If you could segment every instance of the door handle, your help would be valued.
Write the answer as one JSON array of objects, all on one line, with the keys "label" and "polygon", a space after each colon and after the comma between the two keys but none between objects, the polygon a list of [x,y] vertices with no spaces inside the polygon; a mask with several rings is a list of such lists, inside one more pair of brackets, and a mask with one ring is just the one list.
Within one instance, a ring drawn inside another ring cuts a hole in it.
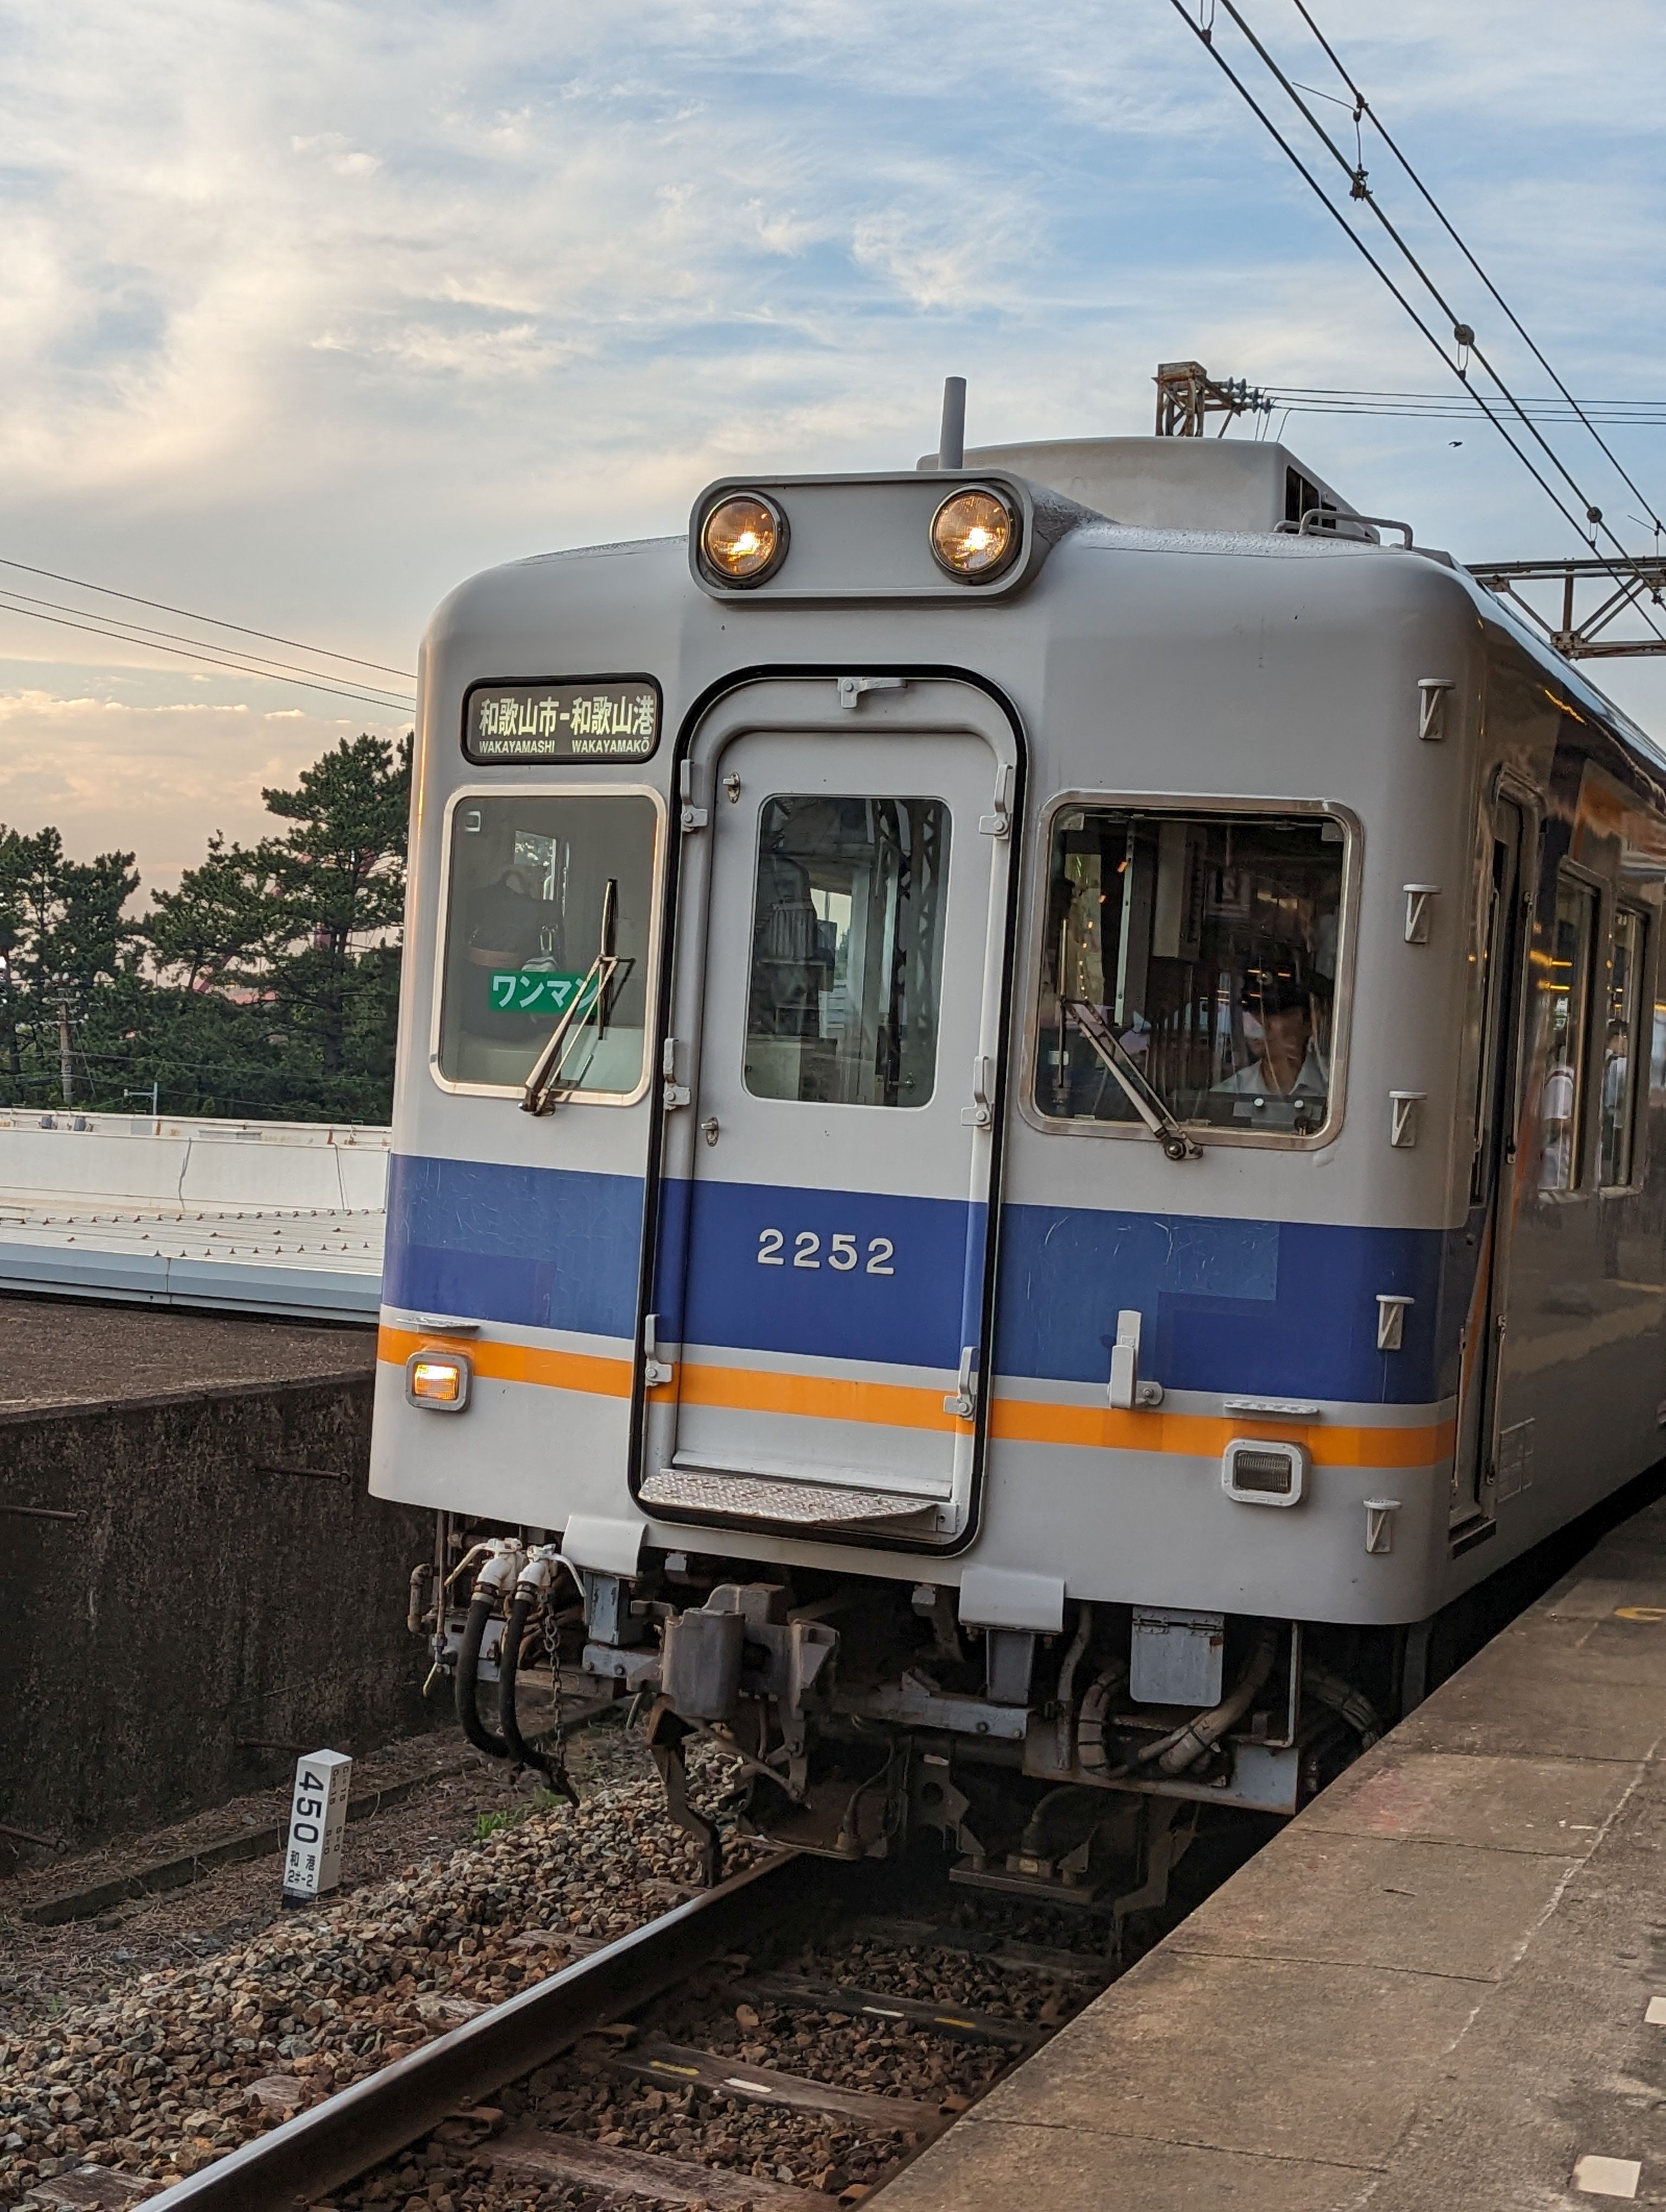
[{"label": "door handle", "polygon": [[1116,1338],[1111,1352],[1107,1391],[1110,1405],[1119,1410],[1152,1409],[1162,1404],[1164,1394],[1161,1383],[1140,1378],[1139,1364],[1142,1324],[1142,1312],[1136,1309],[1118,1311]]},{"label": "door handle", "polygon": [[963,1348],[955,1390],[944,1397],[944,1410],[964,1420],[974,1418],[976,1407],[978,1347],[975,1346]]},{"label": "door handle", "polygon": [[980,1054],[974,1059],[972,1079],[973,1104],[961,1109],[960,1121],[963,1125],[985,1130],[992,1126],[994,1084],[994,1061],[990,1056]]},{"label": "door handle", "polygon": [[998,838],[1008,837],[1011,829],[1011,796],[1013,773],[1011,765],[1002,765],[998,770],[994,794],[992,812],[978,819],[979,834]]}]

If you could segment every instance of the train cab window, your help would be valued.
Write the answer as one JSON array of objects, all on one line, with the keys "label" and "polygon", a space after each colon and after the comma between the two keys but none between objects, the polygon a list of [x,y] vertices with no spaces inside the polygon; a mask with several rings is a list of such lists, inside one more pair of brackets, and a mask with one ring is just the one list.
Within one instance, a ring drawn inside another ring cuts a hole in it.
[{"label": "train cab window", "polygon": [[1643,1072],[1645,918],[1638,909],[1621,907],[1615,913],[1600,1097],[1600,1184],[1609,1188],[1626,1185],[1633,1180],[1633,1153],[1639,1081]]},{"label": "train cab window", "polygon": [[1538,1186],[1541,1192],[1566,1192],[1584,1181],[1586,1077],[1591,1009],[1591,973],[1596,942],[1597,895],[1591,886],[1563,873],[1558,879],[1548,951],[1534,958],[1534,1066],[1537,1079]]},{"label": "train cab window", "polygon": [[439,1073],[448,1083],[518,1091],[558,1022],[569,1015],[572,1047],[562,1063],[562,1085],[575,1097],[628,1098],[643,1082],[648,994],[648,953],[658,815],[647,795],[577,792],[465,794],[453,809],[438,1048]]},{"label": "train cab window", "polygon": [[1346,848],[1343,824],[1329,817],[1145,811],[1108,806],[1068,808],[1054,817],[1034,1100],[1041,1114],[1060,1120],[1140,1126],[1139,1097],[1146,1085],[1177,1122],[1251,1135],[1316,1136],[1329,1123],[1336,1036],[1337,955]]},{"label": "train cab window", "polygon": [[783,795],[767,798],[760,812],[745,1066],[746,1089],[759,1097],[826,1103],[917,1108],[929,1102],[934,1085],[950,828],[948,810],[940,801],[921,799]]}]

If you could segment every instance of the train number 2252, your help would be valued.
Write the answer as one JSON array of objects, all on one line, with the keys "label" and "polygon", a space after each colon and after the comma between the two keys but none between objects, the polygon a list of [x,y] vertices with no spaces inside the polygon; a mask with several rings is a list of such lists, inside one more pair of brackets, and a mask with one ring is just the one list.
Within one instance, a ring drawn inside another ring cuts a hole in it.
[{"label": "train number 2252", "polygon": [[[857,1237],[853,1234],[837,1233],[830,1237],[824,1263],[836,1273],[852,1273],[863,1265]],[[816,1270],[823,1267],[822,1241],[818,1233],[804,1230],[793,1237],[793,1251],[790,1263],[794,1268]],[[892,1240],[879,1236],[867,1241],[864,1273],[872,1276],[893,1276],[896,1271],[891,1263],[896,1250]],[[780,1229],[764,1228],[759,1233],[757,1262],[761,1266],[779,1267],[789,1264],[783,1255],[787,1236]]]}]

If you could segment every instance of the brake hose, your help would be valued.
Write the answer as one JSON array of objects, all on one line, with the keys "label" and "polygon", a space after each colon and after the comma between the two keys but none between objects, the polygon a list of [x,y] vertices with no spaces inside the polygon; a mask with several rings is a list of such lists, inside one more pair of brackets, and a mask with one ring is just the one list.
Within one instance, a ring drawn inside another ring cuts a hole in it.
[{"label": "brake hose", "polygon": [[[456,1708],[459,1723],[467,1741],[477,1749],[493,1758],[508,1758],[511,1745],[487,1727],[479,1714],[477,1704],[478,1666],[484,1631],[494,1607],[494,1595],[477,1590],[471,1601],[458,1655],[456,1675]],[[507,1636],[500,1648],[501,1662],[510,1647]]]}]

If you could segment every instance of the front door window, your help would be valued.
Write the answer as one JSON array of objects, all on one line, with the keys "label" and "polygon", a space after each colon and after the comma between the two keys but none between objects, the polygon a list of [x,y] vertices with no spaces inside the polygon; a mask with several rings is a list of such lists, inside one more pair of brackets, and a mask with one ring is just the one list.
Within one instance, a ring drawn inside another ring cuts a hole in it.
[{"label": "front door window", "polygon": [[949,842],[948,810],[934,799],[791,795],[768,798],[760,810],[745,1063],[746,1089],[755,1097],[821,1103],[919,1108],[933,1091],[942,963],[942,932]]}]

